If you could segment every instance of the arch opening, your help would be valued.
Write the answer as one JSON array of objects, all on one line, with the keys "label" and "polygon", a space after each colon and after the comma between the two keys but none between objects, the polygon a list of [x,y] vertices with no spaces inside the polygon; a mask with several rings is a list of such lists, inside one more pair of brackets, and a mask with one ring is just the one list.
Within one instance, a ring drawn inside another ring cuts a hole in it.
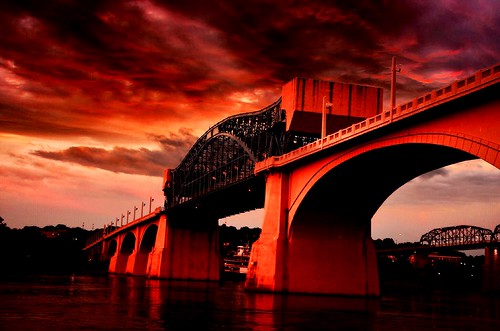
[{"label": "arch opening", "polygon": [[468,153],[447,147],[435,145],[414,143],[385,147],[358,155],[336,166],[316,182],[301,202],[294,217],[291,221],[290,234],[295,232],[294,228],[304,221],[309,227],[315,221],[302,216],[312,210],[316,212],[325,214],[334,219],[357,219],[370,220],[387,198],[399,188],[413,179],[421,175],[444,166],[476,158]]},{"label": "arch opening", "polygon": [[108,249],[107,253],[108,257],[110,257],[114,256],[117,250],[117,241],[113,239],[110,243]]},{"label": "arch opening", "polygon": [[[493,231],[498,222],[498,216],[500,212],[500,171],[492,165],[480,159],[476,159],[458,163],[437,169],[420,176],[407,183],[391,194],[376,212],[372,219],[372,235],[374,239],[392,238],[396,244],[419,242],[422,235],[435,229],[465,225],[486,228]],[[483,254],[483,250],[476,252]]]},{"label": "arch opening", "polygon": [[379,290],[378,272],[375,248],[371,235],[371,224],[373,216],[388,197],[400,187],[414,178],[443,166],[476,158],[462,151],[438,145],[412,143],[381,148],[360,154],[334,166],[313,184],[301,201],[289,223],[289,244],[288,253],[289,287],[300,292],[314,292],[319,288],[328,293],[341,293],[377,294]]},{"label": "arch opening", "polygon": [[153,249],[155,245],[157,235],[158,227],[157,225],[153,224],[148,227],[145,232],[142,239],[139,251],[141,253],[150,253]]},{"label": "arch opening", "polygon": [[129,233],[126,234],[120,249],[120,254],[127,255],[131,255],[133,252],[135,248],[135,245],[136,239],[134,234],[129,232]]}]

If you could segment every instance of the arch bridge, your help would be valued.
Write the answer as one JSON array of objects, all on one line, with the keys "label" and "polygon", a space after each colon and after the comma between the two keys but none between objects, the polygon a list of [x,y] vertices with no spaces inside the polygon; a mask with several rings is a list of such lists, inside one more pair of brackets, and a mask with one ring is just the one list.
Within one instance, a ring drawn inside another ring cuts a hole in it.
[{"label": "arch bridge", "polygon": [[[118,236],[116,262],[111,261],[110,272],[125,272],[162,278],[208,280],[218,280],[222,269],[218,245],[218,219],[264,206],[262,236],[253,244],[245,289],[258,291],[375,296],[379,294],[378,274],[375,251],[371,237],[371,218],[390,195],[410,180],[429,171],[466,160],[481,159],[500,169],[500,63],[388,110],[382,110],[382,88],[308,79],[296,78],[283,86],[281,98],[260,111],[232,116],[211,127],[195,144],[177,168],[168,170],[164,174],[165,209],[155,216],[136,224],[140,228],[148,222],[158,224],[154,246],[141,267],[133,267],[141,254],[142,230],[135,235],[135,247],[131,239],[125,240],[128,232],[133,232],[134,223],[99,240],[105,246]],[[118,263],[120,256],[128,254],[127,263]]]}]

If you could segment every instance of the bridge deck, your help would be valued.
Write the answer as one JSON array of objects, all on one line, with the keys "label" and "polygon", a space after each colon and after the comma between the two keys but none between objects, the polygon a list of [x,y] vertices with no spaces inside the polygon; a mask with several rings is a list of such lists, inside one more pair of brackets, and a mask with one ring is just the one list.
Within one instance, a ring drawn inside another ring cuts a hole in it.
[{"label": "bridge deck", "polygon": [[[420,97],[415,98],[411,101],[397,106],[395,109],[389,110],[331,134],[321,139],[285,154],[280,156],[271,157],[259,162],[255,166],[255,173],[257,174],[275,167],[281,167],[287,164],[292,163],[315,153],[323,149],[327,149],[359,136],[388,125],[394,122],[402,120],[414,115],[420,113],[457,98],[470,94],[486,87],[500,83],[500,63],[489,68],[481,70],[466,78],[456,81],[449,85],[439,89],[434,90]],[[498,150],[500,146],[496,146]]]}]

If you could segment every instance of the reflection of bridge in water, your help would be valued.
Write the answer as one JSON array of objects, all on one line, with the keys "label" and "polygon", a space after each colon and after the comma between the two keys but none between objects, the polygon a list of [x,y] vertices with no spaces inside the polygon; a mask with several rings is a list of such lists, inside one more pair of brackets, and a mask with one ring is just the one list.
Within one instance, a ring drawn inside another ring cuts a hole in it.
[{"label": "reflection of bridge in water", "polygon": [[[165,171],[164,178],[165,206],[120,228],[116,223],[88,244],[86,250],[100,260],[109,260],[109,272],[172,279],[219,281],[222,263],[218,245],[218,219],[258,208],[264,208],[262,232],[258,241],[253,245],[245,288],[258,291],[355,295],[379,295],[376,253],[371,236],[371,219],[378,209],[394,191],[414,178],[432,170],[466,160],[481,159],[500,169],[500,91],[500,65],[496,65],[391,109],[383,110],[381,88],[297,78],[283,86],[282,95],[275,103],[257,112],[232,116],[216,124],[200,137],[177,168]],[[449,231],[429,235],[429,240],[436,240]]]}]

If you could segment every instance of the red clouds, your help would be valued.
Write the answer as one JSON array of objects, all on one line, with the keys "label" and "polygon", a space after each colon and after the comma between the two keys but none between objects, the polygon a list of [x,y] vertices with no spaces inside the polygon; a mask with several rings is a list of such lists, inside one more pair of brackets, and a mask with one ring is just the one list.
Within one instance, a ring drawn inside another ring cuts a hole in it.
[{"label": "red clouds", "polygon": [[389,87],[389,67],[393,54],[403,66],[398,78],[398,103],[414,97],[497,62],[500,57],[500,5],[497,0],[459,1],[364,0],[360,1],[183,1],[137,0],[131,1],[91,0],[2,1],[0,19],[0,139],[10,141],[2,149],[4,164],[2,174],[12,169],[12,156],[21,157],[43,166],[57,162],[71,166],[76,163],[91,169],[103,169],[120,174],[139,174],[160,177],[162,168],[175,167],[194,141],[211,125],[232,114],[260,109],[278,99],[283,84],[297,76]]}]

